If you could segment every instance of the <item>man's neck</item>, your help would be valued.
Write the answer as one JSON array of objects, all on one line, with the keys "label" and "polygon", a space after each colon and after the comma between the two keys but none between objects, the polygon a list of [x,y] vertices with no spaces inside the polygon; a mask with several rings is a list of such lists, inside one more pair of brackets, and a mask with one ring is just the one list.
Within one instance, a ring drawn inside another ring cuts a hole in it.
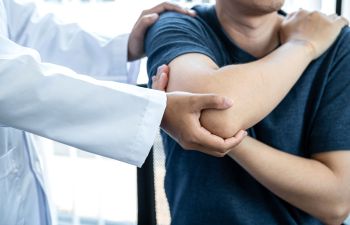
[{"label": "man's neck", "polygon": [[279,37],[278,33],[279,27],[283,19],[275,12],[269,14],[257,16],[258,15],[244,15],[244,12],[238,8],[230,9],[226,8],[227,6],[220,5],[216,4],[216,11],[219,21],[221,25],[225,31],[235,43],[244,50],[256,57],[260,58],[266,55],[275,49],[279,44]]}]

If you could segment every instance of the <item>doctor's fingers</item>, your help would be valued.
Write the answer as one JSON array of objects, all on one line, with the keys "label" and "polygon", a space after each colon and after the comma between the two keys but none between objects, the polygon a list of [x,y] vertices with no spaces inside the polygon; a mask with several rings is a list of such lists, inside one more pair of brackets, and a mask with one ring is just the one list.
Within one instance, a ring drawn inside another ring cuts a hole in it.
[{"label": "doctor's fingers", "polygon": [[194,10],[186,9],[178,5],[168,2],[164,2],[150,9],[144,10],[141,15],[142,16],[149,14],[154,14],[152,13],[160,14],[166,11],[172,11],[188,15],[193,16],[197,15],[196,14]]},{"label": "doctor's fingers", "polygon": [[161,91],[166,91],[168,82],[168,74],[166,73],[162,73],[158,75],[152,77],[152,89],[158,90]]},{"label": "doctor's fingers", "polygon": [[222,157],[226,155],[230,151],[238,145],[240,144],[243,139],[247,136],[247,132],[243,130],[239,132],[233,137],[226,139],[224,139],[211,133],[201,126],[200,128],[194,129],[191,132],[196,134],[191,138],[191,134],[187,134],[188,140],[182,140],[182,147],[189,150],[196,150],[215,157]]},{"label": "doctor's fingers", "polygon": [[337,25],[341,28],[345,27],[343,26],[348,26],[349,24],[349,20],[342,16],[338,16],[333,19],[335,20]]},{"label": "doctor's fingers", "polygon": [[168,73],[169,75],[169,68],[167,65],[163,65],[159,67],[157,71],[157,75],[153,76],[152,79],[152,89],[163,91],[167,91],[166,90],[168,84],[169,78]]},{"label": "doctor's fingers", "polygon": [[140,29],[138,29],[138,35],[140,38],[143,37],[148,28],[155,23],[158,19],[160,14],[166,11],[173,11],[192,16],[195,16],[195,12],[192,10],[188,10],[177,5],[170,3],[166,2],[158,5],[150,9],[146,10],[144,10],[136,23],[136,27],[140,27]]},{"label": "doctor's fingers", "polygon": [[222,96],[221,96],[214,94],[193,94],[192,97],[192,106],[193,112],[201,112],[202,110],[209,109],[219,109],[223,110],[232,107],[233,103],[233,101],[229,98]]},{"label": "doctor's fingers", "polygon": [[150,26],[152,25],[158,20],[159,16],[159,15],[155,13],[151,13],[151,14],[142,15],[138,20],[135,25],[135,36],[138,38],[143,39],[144,35]]}]

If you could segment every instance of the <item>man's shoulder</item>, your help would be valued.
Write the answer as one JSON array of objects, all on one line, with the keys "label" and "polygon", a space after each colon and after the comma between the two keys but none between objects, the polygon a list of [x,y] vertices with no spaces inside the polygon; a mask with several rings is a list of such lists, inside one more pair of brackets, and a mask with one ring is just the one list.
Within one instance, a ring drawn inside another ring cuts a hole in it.
[{"label": "man's shoulder", "polygon": [[340,39],[345,39],[345,41],[350,41],[350,27],[348,26],[347,26],[343,28],[340,35]]},{"label": "man's shoulder", "polygon": [[210,7],[206,5],[197,5],[192,8],[196,13],[196,16],[191,16],[171,11],[167,11],[167,12],[161,14],[159,19],[158,20],[155,24],[156,27],[163,26],[165,25],[174,28],[179,27],[177,28],[189,27],[198,28],[200,29],[196,31],[204,31],[208,29],[208,25],[206,15],[209,15],[211,11],[211,7]]},{"label": "man's shoulder", "polygon": [[344,56],[344,54],[349,55],[350,53],[350,27],[348,26],[347,26],[342,29],[342,30],[336,41],[335,46],[337,50],[339,56]]},{"label": "man's shoulder", "polygon": [[164,13],[162,13],[156,23],[156,25],[159,24],[165,24],[173,26],[185,25],[190,26],[190,25],[194,25],[198,26],[200,23],[198,16],[195,16],[195,17],[179,13],[170,11]]},{"label": "man's shoulder", "polygon": [[322,56],[315,60],[313,64],[311,65],[319,66],[325,63],[326,60],[326,64],[330,67],[337,66],[337,67],[345,65],[344,64],[344,59],[350,59],[350,29],[348,26],[343,28],[339,35],[333,44]]}]

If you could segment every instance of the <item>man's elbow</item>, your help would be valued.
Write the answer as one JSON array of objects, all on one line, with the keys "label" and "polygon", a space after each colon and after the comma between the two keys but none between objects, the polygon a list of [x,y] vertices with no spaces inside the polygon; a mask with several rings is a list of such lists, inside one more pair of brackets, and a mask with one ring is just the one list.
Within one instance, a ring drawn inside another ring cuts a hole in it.
[{"label": "man's elbow", "polygon": [[338,225],[342,224],[349,215],[350,213],[350,203],[346,203],[348,204],[341,204],[334,206],[330,206],[330,207],[327,213],[324,213],[322,217],[320,218],[325,224],[330,225]]},{"label": "man's elbow", "polygon": [[200,120],[202,125],[202,126],[212,133],[220,137],[225,138],[229,138],[235,136],[240,130],[245,129],[243,124],[242,121],[231,116],[232,114],[229,113],[229,110],[206,110],[202,112],[202,115]]}]

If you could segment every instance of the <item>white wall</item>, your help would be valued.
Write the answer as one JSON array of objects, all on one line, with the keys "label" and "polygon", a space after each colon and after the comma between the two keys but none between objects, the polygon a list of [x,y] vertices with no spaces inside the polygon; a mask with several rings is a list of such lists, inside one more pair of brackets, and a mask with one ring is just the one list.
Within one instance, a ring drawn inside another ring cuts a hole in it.
[{"label": "white wall", "polygon": [[343,15],[346,16],[350,21],[350,0],[343,0]]}]

